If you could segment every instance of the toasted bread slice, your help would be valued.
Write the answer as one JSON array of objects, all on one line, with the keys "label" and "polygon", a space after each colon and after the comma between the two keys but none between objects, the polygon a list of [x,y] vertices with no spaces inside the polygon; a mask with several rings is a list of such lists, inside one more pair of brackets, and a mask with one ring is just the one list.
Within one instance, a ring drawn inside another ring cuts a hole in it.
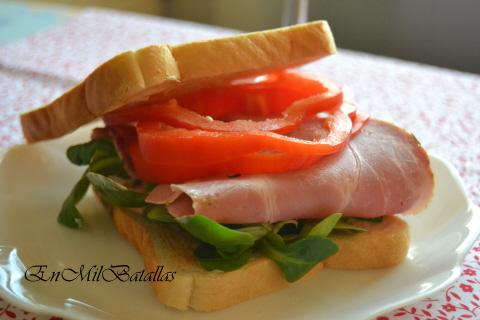
[{"label": "toasted bread slice", "polygon": [[[302,285],[295,283],[288,283],[275,263],[265,257],[257,256],[242,268],[231,272],[207,271],[200,266],[193,255],[194,241],[174,226],[149,222],[138,214],[114,206],[111,211],[116,228],[125,238],[135,245],[144,258],[146,271],[152,272],[160,265],[171,271],[177,271],[173,282],[151,282],[157,296],[161,303],[181,310],[190,309],[201,311],[211,311],[225,308],[262,295],[294,285]],[[324,263],[320,263],[298,282],[305,280],[321,270],[324,264],[331,268],[359,269],[389,267],[403,260],[407,252],[409,238],[407,224],[399,218],[391,216],[385,218],[382,223],[360,223],[362,227],[367,228],[367,232],[351,235],[335,235],[330,238],[340,246],[340,251]]]},{"label": "toasted bread slice", "polygon": [[21,116],[21,122],[24,135],[28,142],[32,142],[59,137],[70,132],[104,114],[120,107],[149,99],[157,101],[168,99],[191,91],[223,84],[234,79],[250,77],[276,70],[284,69],[304,64],[335,52],[336,48],[328,23],[324,21],[318,21],[301,25],[216,39],[173,46],[165,45],[150,46],[136,51],[128,51],[113,58],[97,68],[82,82],[49,104]]}]

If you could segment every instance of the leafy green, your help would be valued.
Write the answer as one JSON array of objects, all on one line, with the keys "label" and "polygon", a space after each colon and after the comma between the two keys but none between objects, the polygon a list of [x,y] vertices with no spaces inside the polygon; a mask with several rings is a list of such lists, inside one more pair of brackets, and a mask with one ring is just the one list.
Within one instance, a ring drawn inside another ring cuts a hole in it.
[{"label": "leafy green", "polygon": [[328,236],[332,231],[336,231],[356,233],[368,231],[366,229],[352,225],[355,221],[368,221],[365,219],[358,220],[357,218],[342,217],[343,214],[337,213],[331,215],[326,218],[315,224],[314,221],[306,221],[300,233],[300,237],[305,237],[309,235],[316,235],[324,237],[328,237]]},{"label": "leafy green", "polygon": [[266,239],[273,244],[280,246],[281,246],[285,245],[285,241],[283,237],[280,235],[274,232],[270,232],[265,236],[265,240]]},{"label": "leafy green", "polygon": [[150,206],[146,206],[143,212],[144,215],[148,220],[163,223],[172,223],[176,222],[175,218],[169,214],[168,210],[167,209],[164,205],[154,205]]},{"label": "leafy green", "polygon": [[250,258],[252,254],[252,249],[248,249],[241,252],[235,255],[231,255],[227,257],[222,257],[214,246],[206,243],[201,243],[194,252],[200,263],[203,268],[210,271],[213,270],[232,271],[240,268],[247,263]]},{"label": "leafy green", "polygon": [[87,176],[89,172],[93,172],[100,173],[104,175],[116,175],[123,178],[128,178],[128,174],[124,170],[122,161],[119,157],[112,142],[107,139],[96,139],[89,142],[69,147],[66,153],[69,160],[76,165],[89,165],[89,167],[76,184],[63,204],[57,219],[59,223],[72,228],[79,228],[83,224],[83,220],[76,206],[85,195],[90,184],[90,180]]},{"label": "leafy green", "polygon": [[148,193],[132,191],[128,189],[124,186],[107,177],[103,176],[103,175],[91,172],[88,172],[86,175],[91,184],[95,186],[101,194],[103,199],[107,202],[113,205],[124,207],[142,207],[146,206],[145,199]]},{"label": "leafy green", "polygon": [[336,253],[338,249],[337,245],[330,240],[319,236],[309,236],[285,245],[281,245],[272,242],[267,239],[263,239],[260,243],[260,247],[263,253],[272,260],[279,266],[288,282],[293,282],[301,278],[317,264],[321,261]]},{"label": "leafy green", "polygon": [[115,148],[113,144],[110,140],[104,139],[96,139],[89,142],[69,147],[66,153],[68,158],[73,164],[80,165],[88,165],[92,159],[95,153],[105,155],[109,155],[116,154]]},{"label": "leafy green", "polygon": [[334,230],[337,231],[347,232],[354,233],[364,232],[369,231],[366,229],[361,227],[355,226],[355,222],[362,222],[375,223],[375,224],[383,222],[383,217],[371,218],[364,218],[346,217],[342,217],[342,218],[335,226]]},{"label": "leafy green", "polygon": [[243,227],[234,230],[247,233],[251,235],[255,241],[259,240],[271,231],[271,229],[269,225],[265,225],[261,224],[262,225],[254,225]]},{"label": "leafy green", "polygon": [[314,236],[327,237],[334,228],[335,226],[342,216],[342,214],[340,213],[335,213],[325,218],[318,223],[309,231],[308,235],[310,236]]},{"label": "leafy green", "polygon": [[117,156],[109,156],[111,157],[95,158],[93,159],[89,167],[89,171],[101,174],[105,176],[111,176],[111,175],[126,179],[130,178],[129,177],[125,170],[123,166],[123,161]]},{"label": "leafy green", "polygon": [[334,230],[348,231],[356,233],[361,232],[365,232],[368,230],[360,227],[354,226],[342,221],[338,221],[334,228]]},{"label": "leafy green", "polygon": [[77,182],[69,195],[64,202],[57,218],[58,222],[68,227],[73,228],[80,228],[83,224],[83,219],[78,210],[76,206],[79,202],[84,196],[87,191],[90,184],[88,179],[86,177],[88,170],[82,175],[80,180]]},{"label": "leafy green", "polygon": [[196,214],[182,217],[177,219],[177,221],[181,227],[196,238],[204,242],[214,246],[222,257],[229,257],[250,248],[254,243],[254,237],[249,233],[230,229],[202,215]]},{"label": "leafy green", "polygon": [[187,216],[177,219],[180,225],[188,232],[201,241],[195,252],[200,263],[206,270],[217,270],[230,271],[242,267],[248,260],[251,254],[253,246],[257,247],[280,267],[287,281],[292,282],[299,279],[321,261],[334,254],[338,251],[337,245],[326,237],[333,229],[341,217],[341,214],[334,214],[324,219],[312,227],[306,236],[286,244],[284,240],[277,232],[286,225],[292,225],[297,226],[297,222],[289,221],[272,226],[267,224],[246,226],[235,229],[231,229],[204,216],[198,215]]},{"label": "leafy green", "polygon": [[[301,224],[296,221],[286,221],[275,225],[272,232],[263,238],[260,242],[260,248],[263,253],[277,264],[284,274],[287,281],[292,282],[299,279],[321,261],[334,254],[338,251],[337,245],[332,241],[326,238],[336,226],[342,216],[339,212],[329,216],[317,223],[309,222],[308,224],[302,223]],[[284,226],[292,224],[303,229],[302,230],[295,241],[287,243],[278,233]]]}]

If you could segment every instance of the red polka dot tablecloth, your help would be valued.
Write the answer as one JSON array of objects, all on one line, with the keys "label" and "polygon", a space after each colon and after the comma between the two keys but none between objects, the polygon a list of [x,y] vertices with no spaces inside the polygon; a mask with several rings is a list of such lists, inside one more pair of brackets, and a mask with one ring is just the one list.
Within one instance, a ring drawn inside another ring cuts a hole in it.
[{"label": "red polka dot tablecloth", "polygon": [[[304,67],[305,71],[326,77],[351,88],[355,94],[360,109],[375,117],[392,121],[414,133],[428,150],[450,161],[460,173],[469,196],[476,205],[480,205],[480,76],[361,53],[340,50],[337,55]],[[136,15],[96,9],[89,9],[81,12],[65,25],[30,37],[0,48],[0,150],[24,142],[18,120],[19,113],[36,107],[51,100],[83,78],[98,64],[123,51],[160,43],[175,43],[210,38],[231,33],[230,30],[161,18]],[[377,318],[382,320],[393,319],[480,319],[480,242],[476,242],[464,261],[462,275],[457,281],[442,291],[417,303],[400,308]],[[0,319],[57,320],[55,316],[39,316],[20,309],[0,298]]]}]

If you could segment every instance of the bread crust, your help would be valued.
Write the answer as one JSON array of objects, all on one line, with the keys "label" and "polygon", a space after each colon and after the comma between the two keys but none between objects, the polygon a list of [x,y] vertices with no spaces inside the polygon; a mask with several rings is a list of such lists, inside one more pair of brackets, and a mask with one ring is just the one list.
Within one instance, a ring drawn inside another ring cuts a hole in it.
[{"label": "bread crust", "polygon": [[249,77],[277,70],[301,65],[336,52],[334,40],[327,22],[322,20],[305,24],[283,28],[173,46],[165,45],[150,46],[136,51],[130,51],[120,54],[98,67],[81,83],[52,102],[38,109],[21,115],[22,130],[27,141],[32,142],[59,137],[70,132],[104,114],[121,107],[148,99],[163,100],[199,89],[223,84],[237,78]]},{"label": "bread crust", "polygon": [[[240,269],[229,272],[213,272],[202,269],[193,254],[195,242],[174,226],[149,222],[137,214],[114,206],[111,211],[115,225],[120,234],[133,244],[143,256],[146,269],[150,273],[162,264],[168,271],[176,271],[175,279],[171,282],[151,282],[159,301],[165,305],[182,310],[191,309],[199,311],[212,311],[222,309],[262,295],[270,293],[296,284],[288,283],[275,263],[264,257],[255,257],[246,265]],[[408,225],[398,217],[388,216],[381,224],[359,223],[368,232],[351,235],[335,235],[330,238],[340,246],[339,253],[320,263],[298,282],[304,281],[318,272],[326,265],[331,268],[346,269],[359,269],[389,267],[402,261],[408,248]]]}]

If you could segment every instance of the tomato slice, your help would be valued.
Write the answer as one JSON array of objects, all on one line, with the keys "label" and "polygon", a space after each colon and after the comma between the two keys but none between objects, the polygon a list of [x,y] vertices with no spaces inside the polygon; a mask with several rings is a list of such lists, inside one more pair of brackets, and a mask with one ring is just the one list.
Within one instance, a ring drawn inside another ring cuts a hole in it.
[{"label": "tomato slice", "polygon": [[203,116],[193,111],[178,105],[177,101],[173,99],[166,103],[140,106],[120,109],[104,117],[104,120],[107,125],[117,125],[132,122],[157,120],[169,125],[181,128],[190,129],[199,129],[207,131],[236,132],[265,131],[269,131],[279,133],[287,133],[292,131],[299,126],[304,118],[321,111],[331,111],[337,108],[341,105],[342,97],[342,91],[337,87],[332,86],[326,91],[294,102],[287,109],[282,112],[282,117],[265,119],[260,121],[244,120],[243,119],[226,122]]},{"label": "tomato slice", "polygon": [[223,162],[203,165],[183,165],[175,163],[169,164],[162,164],[149,162],[144,159],[138,144],[129,144],[128,149],[134,170],[138,178],[146,182],[155,183],[181,183],[197,179],[217,177],[233,177],[238,175],[278,173],[306,168],[315,163],[321,156],[309,156],[305,155],[301,156],[277,153],[271,154],[254,153],[242,156],[236,159]]},{"label": "tomato slice", "polygon": [[136,126],[139,145],[143,156],[147,161],[157,163],[170,163],[187,164],[196,163],[201,164],[216,163],[237,158],[244,155],[257,152],[277,152],[298,155],[314,155],[318,156],[331,154],[340,151],[347,141],[352,129],[352,122],[348,115],[341,111],[337,111],[322,122],[329,129],[326,137],[309,140],[300,139],[271,132],[254,131],[250,132],[213,132],[201,130],[191,130],[171,127],[159,122],[139,122]]},{"label": "tomato slice", "polygon": [[[299,73],[283,72],[279,72],[259,77],[262,80],[244,83],[235,82],[221,87],[216,87],[176,97],[179,105],[186,107],[199,114],[206,116],[210,116],[215,119],[227,121],[240,118],[253,119],[272,117],[278,116],[288,107],[296,101],[332,90],[342,95],[343,91],[339,89],[337,85],[325,80],[315,79]],[[128,110],[135,108],[135,114],[141,110],[141,106],[124,108],[119,110],[121,115],[131,117],[125,117],[123,122],[135,120],[135,116],[131,114]],[[156,105],[155,101],[147,101],[145,105]],[[117,110],[106,117],[111,119],[110,115],[115,115]]]},{"label": "tomato slice", "polygon": [[[279,173],[303,169],[309,167],[319,160],[323,156],[309,155],[299,155],[284,153],[274,153],[258,152],[245,155],[230,160],[208,164],[199,164],[192,162],[188,164],[170,163],[156,163],[145,160],[135,139],[133,139],[128,146],[128,152],[135,172],[138,178],[144,181],[154,183],[181,183],[197,179],[218,177],[220,178],[231,177],[237,175],[264,174]],[[353,126],[358,131],[367,121],[368,117],[360,114],[356,118]],[[320,120],[316,123],[319,133],[325,129]],[[305,124],[297,131],[297,135],[307,125]]]},{"label": "tomato slice", "polygon": [[337,86],[326,81],[320,81],[297,73],[277,72],[246,82],[234,82],[226,86],[209,89],[181,96],[167,102],[147,102],[141,105],[121,109],[104,116],[104,121],[112,129],[126,125],[131,131],[126,139],[116,139],[124,146],[125,154],[137,177],[147,182],[160,183],[178,183],[202,178],[223,177],[239,174],[277,173],[301,169],[311,166],[322,157],[341,151],[352,135],[358,132],[368,118],[358,113],[352,98]]},{"label": "tomato slice", "polygon": [[323,80],[319,80],[300,73],[286,72],[276,72],[261,77],[262,81],[255,81],[252,83],[234,83],[226,86],[213,88],[177,97],[179,105],[184,106],[204,116],[210,116],[214,119],[228,121],[240,118],[255,119],[276,117],[295,101],[319,94],[338,86]]}]

